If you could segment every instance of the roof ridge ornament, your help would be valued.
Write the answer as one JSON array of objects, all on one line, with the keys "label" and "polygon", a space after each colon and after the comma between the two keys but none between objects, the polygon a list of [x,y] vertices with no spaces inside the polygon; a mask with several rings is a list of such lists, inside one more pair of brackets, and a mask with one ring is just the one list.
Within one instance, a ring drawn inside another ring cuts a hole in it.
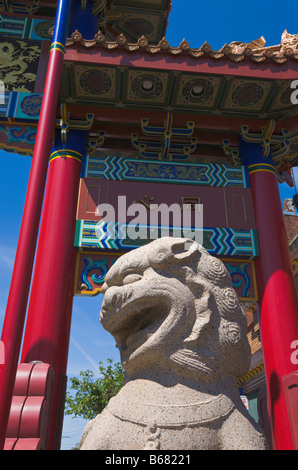
[{"label": "roof ridge ornament", "polygon": [[183,51],[188,51],[190,47],[190,45],[186,40],[185,38],[184,38],[181,43],[180,43],[178,47]]},{"label": "roof ridge ornament", "polygon": [[289,34],[286,28],[281,37],[281,45],[283,49],[288,47],[296,49],[298,48],[298,34]]},{"label": "roof ridge ornament", "polygon": [[122,33],[116,38],[116,42],[119,46],[123,46],[127,43],[127,39],[123,33]]},{"label": "roof ridge ornament", "polygon": [[263,35],[258,39],[254,40],[249,43],[238,41],[234,41],[229,44],[233,51],[233,53],[242,53],[244,49],[249,48],[252,50],[259,49],[264,47],[266,42],[266,41]]},{"label": "roof ridge ornament", "polygon": [[170,44],[169,43],[166,39],[164,36],[158,44],[159,47],[163,50],[168,50],[170,48]]},{"label": "roof ridge ornament", "polygon": [[138,44],[140,48],[145,48],[149,45],[149,41],[147,39],[143,34],[138,40],[137,43]]},{"label": "roof ridge ornament", "polygon": [[[84,39],[79,31],[76,30],[66,41],[66,47],[79,45],[88,48],[96,46],[101,46],[108,50],[112,50],[116,48],[122,48],[130,52],[134,52],[141,49],[150,54],[156,54],[160,52],[165,52],[173,56],[180,54],[184,54],[197,59],[204,55],[217,59],[226,58],[236,63],[246,59],[259,63],[266,61],[282,64],[290,59],[294,60],[298,60],[298,34],[292,35],[285,30],[282,36],[282,41],[279,45],[264,47],[266,42],[263,36],[249,43],[234,41],[229,44],[224,44],[220,50],[213,50],[211,46],[207,41],[199,48],[191,48],[189,43],[184,38],[178,47],[172,47],[164,36],[157,45],[149,44],[148,40],[143,34],[136,43],[128,42],[127,37],[122,33],[113,41],[109,40],[101,30],[95,34],[94,39]],[[52,29],[48,32],[52,35]]]},{"label": "roof ridge ornament", "polygon": [[75,43],[79,43],[81,42],[83,38],[81,33],[77,30],[76,30],[71,34],[71,38]]}]

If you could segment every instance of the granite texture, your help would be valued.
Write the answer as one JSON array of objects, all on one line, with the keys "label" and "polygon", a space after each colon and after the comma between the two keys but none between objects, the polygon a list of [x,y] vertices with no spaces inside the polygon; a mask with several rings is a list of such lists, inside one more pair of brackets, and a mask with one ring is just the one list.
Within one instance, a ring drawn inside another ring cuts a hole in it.
[{"label": "granite texture", "polygon": [[122,364],[125,370],[125,380],[123,388],[109,403],[102,413],[86,425],[79,446],[83,450],[97,449],[128,450],[153,450],[266,449],[266,442],[261,430],[249,415],[240,398],[235,382],[249,370],[250,352],[246,334],[246,320],[227,270],[221,261],[209,255],[205,249],[192,240],[164,237],[120,257],[106,275],[100,320],[104,328],[112,334],[120,350]]}]

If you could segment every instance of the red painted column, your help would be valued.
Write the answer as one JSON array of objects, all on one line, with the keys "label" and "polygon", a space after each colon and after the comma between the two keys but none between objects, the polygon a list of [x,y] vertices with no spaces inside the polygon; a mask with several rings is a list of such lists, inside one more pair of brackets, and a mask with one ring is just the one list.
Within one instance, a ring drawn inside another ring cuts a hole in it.
[{"label": "red painted column", "polygon": [[[55,429],[60,418],[57,414],[57,408],[64,398],[64,391],[60,392],[59,388],[65,377],[66,372],[72,308],[74,264],[75,253],[74,242],[77,203],[79,187],[82,153],[75,144],[76,150],[70,147],[69,136],[68,142],[52,153],[50,160],[38,243],[23,345],[21,362],[40,361],[51,364],[56,373],[56,380],[52,413],[50,443],[50,448],[57,448],[58,444],[54,442]],[[74,134],[82,138],[82,144],[86,144],[87,132],[78,132]]]},{"label": "red painted column", "polygon": [[288,416],[282,382],[282,377],[296,370],[298,366],[291,361],[293,350],[291,346],[293,341],[298,340],[298,303],[293,274],[278,185],[276,174],[271,160],[262,158],[262,148],[256,144],[241,143],[242,155],[246,160],[250,181],[254,212],[260,247],[260,257],[255,260],[258,291],[260,302],[260,328],[267,387],[267,403],[271,426],[274,450],[289,450],[293,448]]},{"label": "red painted column", "polygon": [[58,0],[53,39],[51,47],[40,115],[30,174],[17,249],[3,327],[0,346],[2,354],[0,366],[0,449],[3,449],[11,402],[19,356],[26,312],[28,296],[29,292],[41,211],[49,158],[52,142],[60,80],[64,57],[64,45],[66,36],[70,6],[70,0]]}]

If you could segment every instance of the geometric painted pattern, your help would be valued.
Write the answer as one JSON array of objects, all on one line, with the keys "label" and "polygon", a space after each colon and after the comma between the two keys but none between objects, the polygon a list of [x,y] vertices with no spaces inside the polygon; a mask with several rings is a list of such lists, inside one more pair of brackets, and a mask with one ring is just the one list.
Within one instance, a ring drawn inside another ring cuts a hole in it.
[{"label": "geometric painted pattern", "polygon": [[[76,220],[76,226],[75,247],[79,249],[85,249],[127,251],[144,245],[157,238],[160,238],[163,234],[161,226],[138,225],[137,230],[140,234],[140,238],[132,239],[127,236],[127,227],[132,227],[132,224],[107,222],[105,220],[97,221]],[[259,256],[259,251],[257,233],[255,229],[245,230],[240,230],[228,228],[217,228],[206,227],[192,231],[195,238],[201,237],[202,243],[206,250],[212,255],[226,257],[241,257],[247,259],[252,259]],[[164,227],[170,236],[173,232],[173,228]],[[181,230],[181,237],[183,235]]]},{"label": "geometric painted pattern", "polygon": [[213,163],[204,164],[184,163],[143,160],[124,158],[117,156],[105,156],[101,157],[97,156],[89,156],[86,165],[85,177],[98,177],[102,179],[113,180],[141,181],[162,182],[193,184],[206,186],[223,187],[235,186],[240,187],[246,187],[245,181],[244,170],[242,167],[229,166],[225,164]]}]

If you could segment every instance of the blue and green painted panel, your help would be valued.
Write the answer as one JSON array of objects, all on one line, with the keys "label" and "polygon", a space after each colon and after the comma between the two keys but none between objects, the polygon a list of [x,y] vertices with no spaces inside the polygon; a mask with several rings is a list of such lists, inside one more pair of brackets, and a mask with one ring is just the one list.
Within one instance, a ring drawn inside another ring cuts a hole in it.
[{"label": "blue and green painted panel", "polygon": [[6,16],[2,14],[0,16],[0,36],[7,38],[9,37],[14,38],[26,39],[41,40],[50,41],[51,37],[49,31],[54,25],[54,20],[46,20],[34,18],[24,17],[20,17]]},{"label": "blue and green painted panel", "polygon": [[21,119],[32,120],[37,121],[39,118],[42,100],[42,93],[36,93],[16,92],[12,91],[7,102],[7,106],[5,112],[5,117],[8,118]]},{"label": "blue and green painted panel", "polygon": [[[141,225],[136,229],[140,234],[140,238],[132,239],[127,236],[127,229],[129,224],[111,222],[107,224],[105,220],[95,221],[77,220],[76,227],[75,246],[79,249],[112,250],[121,251],[128,251],[146,244],[166,234],[173,235],[173,228],[157,226]],[[217,228],[205,227],[201,229],[194,229],[193,233],[193,237],[197,239],[201,238],[203,245],[211,255],[225,257],[229,256],[234,257],[240,257],[248,259],[252,259],[259,256],[259,249],[256,229],[246,230],[238,230],[230,228]]]},{"label": "blue and green painted panel", "polygon": [[104,156],[100,157],[94,156],[89,156],[86,166],[85,177],[96,177],[109,180],[143,181],[160,182],[164,182],[202,185],[207,186],[227,187],[231,186],[246,187],[244,171],[242,167],[229,166],[225,164],[213,163],[202,163],[198,164],[192,163],[183,163],[133,159],[116,156]]}]

